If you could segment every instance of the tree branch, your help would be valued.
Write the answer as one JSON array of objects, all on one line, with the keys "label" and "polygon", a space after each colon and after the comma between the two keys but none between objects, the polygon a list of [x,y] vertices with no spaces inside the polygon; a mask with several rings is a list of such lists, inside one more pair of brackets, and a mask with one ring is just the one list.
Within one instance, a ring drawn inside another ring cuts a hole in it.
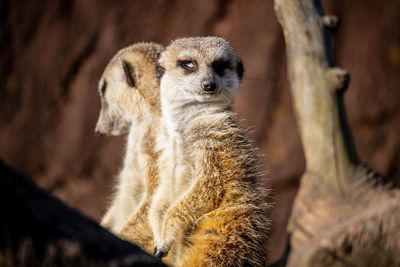
[{"label": "tree branch", "polygon": [[331,32],[337,29],[339,22],[335,16],[324,16],[319,0],[275,0],[275,8],[278,19],[283,29],[286,45],[288,64],[288,70],[292,96],[306,159],[306,171],[302,177],[300,187],[294,203],[288,228],[290,233],[290,252],[287,257],[287,266],[396,266],[400,264],[400,209],[400,190],[394,186],[390,187],[384,183],[384,179],[359,162],[352,140],[351,132],[347,123],[343,99],[343,94],[349,83],[349,72],[334,66]]},{"label": "tree branch", "polygon": [[339,192],[343,192],[347,186],[351,184],[361,176],[356,175],[359,163],[346,119],[342,96],[349,83],[349,75],[346,71],[334,66],[333,54],[330,33],[327,26],[331,29],[337,27],[339,21],[333,16],[324,16],[319,1],[309,1],[275,0],[275,9],[279,20],[282,26],[285,38],[288,61],[288,70],[292,96],[305,153],[307,170],[319,175],[324,179],[323,184]]}]

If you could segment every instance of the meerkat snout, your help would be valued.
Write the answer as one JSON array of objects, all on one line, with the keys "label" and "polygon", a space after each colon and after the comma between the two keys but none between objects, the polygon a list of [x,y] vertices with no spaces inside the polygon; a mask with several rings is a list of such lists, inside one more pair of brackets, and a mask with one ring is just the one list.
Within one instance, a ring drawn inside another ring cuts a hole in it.
[{"label": "meerkat snout", "polygon": [[103,136],[106,134],[102,132],[96,127],[94,131],[95,135],[99,136]]},{"label": "meerkat snout", "polygon": [[203,82],[201,84],[202,89],[207,92],[214,92],[216,90],[217,86],[216,82],[213,80],[203,80]]}]

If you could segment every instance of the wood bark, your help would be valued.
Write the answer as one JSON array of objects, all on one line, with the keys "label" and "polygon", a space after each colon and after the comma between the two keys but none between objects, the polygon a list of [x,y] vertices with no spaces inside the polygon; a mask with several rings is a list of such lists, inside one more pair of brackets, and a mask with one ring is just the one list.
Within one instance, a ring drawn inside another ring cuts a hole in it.
[{"label": "wood bark", "polygon": [[288,74],[291,85],[291,92],[306,160],[306,171],[302,177],[300,188],[294,204],[288,229],[290,234],[291,249],[286,266],[398,266],[400,262],[400,191],[359,161],[352,140],[351,132],[346,120],[346,114],[343,102],[343,94],[349,83],[349,76],[348,72],[335,66],[331,34],[338,26],[338,19],[334,16],[325,16],[318,0],[275,0],[275,10],[279,21],[283,29],[288,63]]}]

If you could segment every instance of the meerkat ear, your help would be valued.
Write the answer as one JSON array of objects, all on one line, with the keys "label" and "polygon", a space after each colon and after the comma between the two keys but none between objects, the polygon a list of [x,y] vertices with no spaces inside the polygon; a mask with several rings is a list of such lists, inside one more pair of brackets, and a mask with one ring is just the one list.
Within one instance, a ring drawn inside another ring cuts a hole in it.
[{"label": "meerkat ear", "polygon": [[158,63],[156,63],[155,67],[155,71],[157,79],[158,79],[158,82],[160,82],[161,78],[165,72],[165,68],[163,67]]},{"label": "meerkat ear", "polygon": [[130,87],[134,87],[135,86],[134,73],[134,69],[132,65],[128,62],[124,60],[122,62],[124,72],[126,77],[126,81],[127,83]]},{"label": "meerkat ear", "polygon": [[236,71],[240,81],[241,81],[243,77],[244,69],[243,64],[241,60],[238,60],[237,67],[236,66]]}]

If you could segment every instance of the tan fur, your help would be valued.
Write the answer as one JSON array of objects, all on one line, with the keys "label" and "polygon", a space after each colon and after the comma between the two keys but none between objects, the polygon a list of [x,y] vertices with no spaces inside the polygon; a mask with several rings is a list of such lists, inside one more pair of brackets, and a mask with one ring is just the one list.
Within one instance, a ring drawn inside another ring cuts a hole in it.
[{"label": "tan fur", "polygon": [[155,72],[155,64],[163,47],[157,44],[149,43],[139,43],[120,50],[110,62],[106,68],[99,84],[99,90],[102,102],[102,107],[95,131],[99,134],[110,135],[119,135],[129,133],[123,167],[118,177],[118,184],[111,205],[101,221],[101,225],[128,240],[139,245],[143,248],[152,251],[153,237],[151,229],[148,224],[147,215],[150,201],[159,182],[156,172],[156,163],[158,156],[155,146],[155,142],[159,127],[160,113],[159,87]]},{"label": "tan fur", "polygon": [[[174,244],[174,266],[263,266],[265,260],[264,245],[270,226],[269,212],[270,206],[266,201],[267,192],[258,182],[257,159],[254,147],[246,131],[238,125],[236,115],[230,110],[231,103],[240,85],[240,75],[241,63],[234,50],[226,40],[216,37],[181,38],[175,41],[162,53],[159,62],[165,72],[161,79],[162,121],[166,131],[166,140],[158,140],[158,145],[162,141],[165,147],[160,156],[159,168],[161,180],[149,212],[150,223],[153,231],[157,257],[162,257],[167,253]],[[216,90],[207,93],[201,85],[206,81],[216,82]],[[216,72],[215,62],[222,59],[227,64],[222,73]],[[196,71],[190,72],[184,68],[196,65]],[[189,63],[182,68],[182,60]]]}]

